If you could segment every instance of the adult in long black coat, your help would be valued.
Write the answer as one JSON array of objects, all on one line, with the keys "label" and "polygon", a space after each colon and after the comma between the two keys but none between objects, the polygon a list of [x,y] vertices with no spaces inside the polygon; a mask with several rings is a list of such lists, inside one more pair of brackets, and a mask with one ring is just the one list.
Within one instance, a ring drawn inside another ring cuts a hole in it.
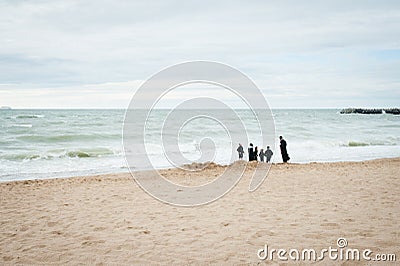
[{"label": "adult in long black coat", "polygon": [[290,159],[290,158],[287,152],[287,144],[285,140],[284,140],[282,136],[278,137],[280,138],[280,148],[283,162],[285,163],[289,161]]},{"label": "adult in long black coat", "polygon": [[249,146],[248,151],[249,161],[253,161],[254,159],[254,154],[253,145],[254,144],[250,143],[250,148]]}]

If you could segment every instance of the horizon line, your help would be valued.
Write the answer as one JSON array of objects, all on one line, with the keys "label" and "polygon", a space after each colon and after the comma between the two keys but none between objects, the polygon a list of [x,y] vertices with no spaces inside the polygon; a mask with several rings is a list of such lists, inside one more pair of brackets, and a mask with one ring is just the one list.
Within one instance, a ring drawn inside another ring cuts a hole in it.
[{"label": "horizon line", "polygon": [[[14,108],[7,106],[1,106],[0,109],[1,111],[20,110],[126,110],[129,108],[113,107],[20,107]],[[350,108],[373,109],[380,109],[399,108],[397,107],[275,107],[271,108],[252,108],[255,109],[269,109],[273,110],[282,109],[341,109]],[[152,110],[170,110],[175,108],[164,107],[166,108],[155,108]],[[185,110],[201,110],[205,108],[185,108]],[[250,108],[229,108],[236,110],[247,110]],[[146,108],[133,108],[139,110],[146,110]],[[224,108],[206,108],[209,109],[226,109]]]}]

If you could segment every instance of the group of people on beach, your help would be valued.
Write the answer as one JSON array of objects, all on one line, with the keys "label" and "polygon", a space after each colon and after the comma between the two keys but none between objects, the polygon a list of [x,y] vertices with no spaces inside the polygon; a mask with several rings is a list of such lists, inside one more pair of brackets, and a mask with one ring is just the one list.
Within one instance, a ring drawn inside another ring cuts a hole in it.
[{"label": "group of people on beach", "polygon": [[[264,161],[268,163],[270,162],[273,154],[273,152],[270,148],[270,146],[267,146],[266,150],[264,152],[264,149],[260,149],[260,151],[258,151],[258,147],[253,145],[252,143],[249,144],[248,153],[249,161],[257,161],[264,162]],[[280,141],[280,148],[283,162],[286,163],[290,160],[290,158],[287,151],[287,144],[285,140],[284,140],[282,136],[279,137]],[[239,157],[241,161],[245,152],[243,146],[239,143],[237,150]]]}]

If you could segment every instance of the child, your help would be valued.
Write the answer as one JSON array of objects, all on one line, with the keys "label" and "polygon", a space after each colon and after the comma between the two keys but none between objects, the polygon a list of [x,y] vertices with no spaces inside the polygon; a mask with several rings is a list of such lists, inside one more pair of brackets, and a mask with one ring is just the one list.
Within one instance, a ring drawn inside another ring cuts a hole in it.
[{"label": "child", "polygon": [[237,150],[239,157],[239,159],[242,160],[243,158],[244,151],[243,147],[239,142],[239,148],[238,146]]},{"label": "child", "polygon": [[269,146],[267,146],[267,150],[265,151],[266,161],[267,163],[270,162],[271,158],[273,154],[272,149],[271,151]]},{"label": "child", "polygon": [[263,162],[264,162],[264,151],[265,150],[261,149],[259,155],[260,161]]}]

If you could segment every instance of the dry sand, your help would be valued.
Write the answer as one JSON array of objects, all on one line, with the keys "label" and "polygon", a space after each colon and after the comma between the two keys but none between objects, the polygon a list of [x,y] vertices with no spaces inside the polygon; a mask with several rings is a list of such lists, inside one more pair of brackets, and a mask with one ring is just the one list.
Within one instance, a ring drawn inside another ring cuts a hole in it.
[{"label": "dry sand", "polygon": [[[400,261],[399,225],[400,211],[400,158],[360,162],[293,164],[274,164],[267,178],[257,191],[251,193],[247,191],[251,172],[257,165],[251,164],[240,182],[232,191],[216,202],[198,207],[175,207],[159,202],[141,190],[128,174],[121,174],[46,180],[0,183],[0,264],[191,264],[258,264],[257,250],[267,244],[271,248],[299,249],[308,248],[320,249],[336,246],[337,237],[347,238],[349,248],[370,249],[375,253],[395,253]],[[164,176],[182,184],[195,184],[212,179],[225,169],[221,166],[214,165],[198,173],[190,173],[179,170],[163,170]],[[326,257],[322,264],[333,263]],[[276,259],[271,263],[282,263]],[[339,261],[343,265],[349,262]]]}]

